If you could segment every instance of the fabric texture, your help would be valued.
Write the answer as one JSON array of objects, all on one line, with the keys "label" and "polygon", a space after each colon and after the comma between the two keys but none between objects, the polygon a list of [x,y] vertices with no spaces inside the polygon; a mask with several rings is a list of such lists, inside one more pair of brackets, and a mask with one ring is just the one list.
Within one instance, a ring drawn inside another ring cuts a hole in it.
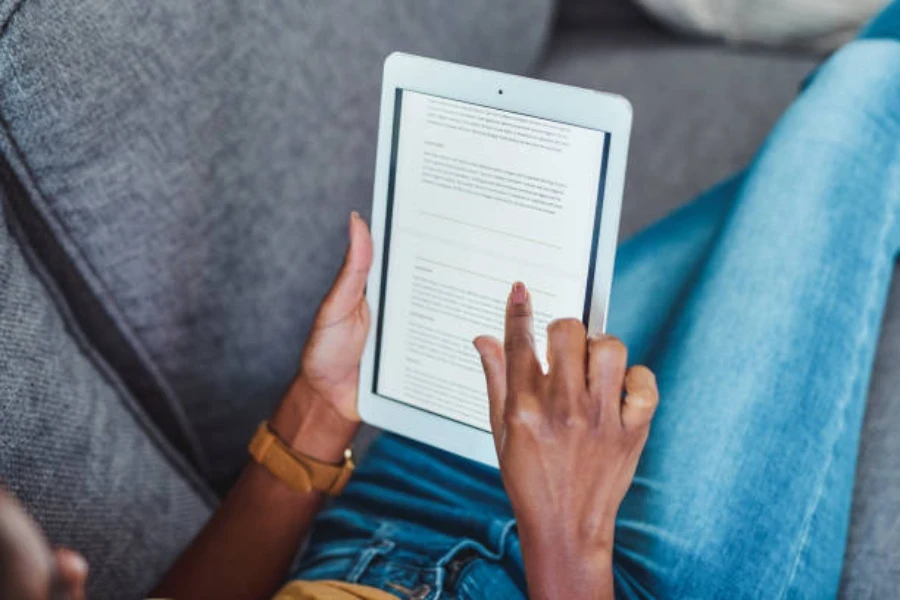
[{"label": "fabric texture", "polygon": [[747,43],[773,45],[802,46],[823,50],[835,49],[853,37],[861,25],[888,4],[891,0],[634,0],[663,23],[683,33],[712,37],[734,43]]},{"label": "fabric texture", "polygon": [[210,515],[213,495],[176,452],[153,427],[113,371],[99,358],[74,323],[66,307],[28,250],[20,246],[21,234],[6,198],[0,193],[0,418],[0,481],[25,503],[53,543],[79,549],[90,563],[89,598],[140,599]]},{"label": "fabric texture", "polygon": [[[343,0],[324,2],[115,1],[91,0],[36,2],[0,2],[0,109],[8,136],[0,147],[27,190],[31,207],[64,251],[70,265],[53,274],[60,281],[78,280],[80,294],[67,293],[85,330],[152,412],[167,414],[167,432],[222,489],[240,466],[252,428],[268,413],[298,366],[299,352],[317,306],[340,261],[348,211],[369,209],[382,58],[392,50],[402,50],[515,72],[529,69],[540,53],[553,11],[552,0],[505,0],[491,3],[396,0],[374,3]],[[106,314],[101,317],[81,305],[82,298],[97,298]]]},{"label": "fabric texture", "polygon": [[[617,598],[829,598],[838,594],[867,391],[895,257],[900,247],[900,159],[895,142],[900,132],[893,110],[900,97],[900,42],[862,39],[836,53],[782,118],[749,169],[620,247],[608,328],[626,341],[633,362],[649,364],[656,371],[662,399],[633,485],[618,514],[614,563]],[[306,579],[342,579],[388,590],[397,584],[424,597],[525,598],[524,571],[515,523],[497,470],[388,434],[377,442],[342,497],[323,514],[295,577]],[[874,597],[889,596],[895,588],[885,577],[875,577]]]}]

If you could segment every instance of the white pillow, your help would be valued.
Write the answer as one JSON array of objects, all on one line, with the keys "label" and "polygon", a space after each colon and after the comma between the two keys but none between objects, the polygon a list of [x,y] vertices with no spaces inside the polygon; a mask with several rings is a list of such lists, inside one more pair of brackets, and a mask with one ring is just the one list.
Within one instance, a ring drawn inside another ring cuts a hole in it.
[{"label": "white pillow", "polygon": [[634,0],[664,23],[682,32],[723,39],[735,43],[749,43],[771,45],[803,46],[823,50],[833,49],[852,37],[860,26],[890,0]]}]

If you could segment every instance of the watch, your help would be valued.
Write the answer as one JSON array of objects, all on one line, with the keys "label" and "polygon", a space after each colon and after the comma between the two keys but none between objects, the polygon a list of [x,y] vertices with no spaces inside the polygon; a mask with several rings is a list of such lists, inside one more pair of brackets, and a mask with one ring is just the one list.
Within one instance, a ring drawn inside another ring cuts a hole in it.
[{"label": "watch", "polygon": [[350,448],[345,449],[343,463],[336,465],[322,462],[295,451],[288,447],[270,428],[267,421],[262,421],[249,445],[249,452],[255,461],[267,468],[270,472],[295,491],[306,493],[316,490],[334,496],[339,495],[347,484],[355,467],[352,458],[352,452]]}]

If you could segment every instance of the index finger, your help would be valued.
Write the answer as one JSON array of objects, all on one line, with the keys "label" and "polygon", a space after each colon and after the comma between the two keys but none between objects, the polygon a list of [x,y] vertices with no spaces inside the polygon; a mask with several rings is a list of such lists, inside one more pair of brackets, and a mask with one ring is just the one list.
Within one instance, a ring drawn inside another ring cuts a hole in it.
[{"label": "index finger", "polygon": [[536,380],[542,373],[534,346],[533,329],[533,310],[530,295],[522,282],[515,282],[507,302],[504,346],[507,369],[507,394],[515,397],[518,393],[535,390]]}]

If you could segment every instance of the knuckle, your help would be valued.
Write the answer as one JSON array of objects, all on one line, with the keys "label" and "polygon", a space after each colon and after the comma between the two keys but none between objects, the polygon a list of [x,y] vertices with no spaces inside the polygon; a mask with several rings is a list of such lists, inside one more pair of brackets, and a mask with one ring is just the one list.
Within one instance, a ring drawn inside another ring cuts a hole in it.
[{"label": "knuckle", "polygon": [[656,377],[652,370],[643,365],[636,365],[631,367],[629,371],[634,377],[645,383],[649,386],[656,387]]},{"label": "knuckle", "polygon": [[640,397],[630,397],[627,399],[628,409],[628,416],[626,420],[626,430],[635,434],[642,435],[648,432],[655,413],[656,405],[644,398]]},{"label": "knuckle", "polygon": [[554,320],[547,326],[548,337],[552,338],[565,337],[584,337],[586,332],[583,324],[580,320],[573,318],[564,318]]},{"label": "knuckle", "polygon": [[591,340],[590,352],[605,361],[627,362],[627,348],[623,342],[618,338],[614,336],[607,336]]},{"label": "knuckle", "polygon": [[530,302],[527,302],[523,304],[510,304],[508,309],[510,316],[520,318],[526,318],[532,316],[533,310]]},{"label": "knuckle", "polygon": [[540,413],[536,410],[531,408],[518,408],[514,410],[507,410],[503,416],[503,420],[505,427],[511,431],[522,430],[536,430],[540,428],[542,420]]},{"label": "knuckle", "polygon": [[659,401],[659,397],[658,388],[655,375],[650,369],[643,365],[639,365],[630,368],[626,375],[626,388],[634,393],[640,394],[644,398],[646,403],[656,406]]},{"label": "knuckle", "polygon": [[517,410],[507,410],[503,415],[503,423],[507,428],[512,430],[520,428],[523,426],[524,420],[521,411]]},{"label": "knuckle", "polygon": [[506,352],[515,352],[532,346],[532,335],[526,331],[515,331],[506,336],[504,343],[504,348]]},{"label": "knuckle", "polygon": [[645,413],[652,413],[657,404],[655,398],[651,395],[643,391],[631,393],[626,396],[626,402],[633,408],[641,411]]}]

